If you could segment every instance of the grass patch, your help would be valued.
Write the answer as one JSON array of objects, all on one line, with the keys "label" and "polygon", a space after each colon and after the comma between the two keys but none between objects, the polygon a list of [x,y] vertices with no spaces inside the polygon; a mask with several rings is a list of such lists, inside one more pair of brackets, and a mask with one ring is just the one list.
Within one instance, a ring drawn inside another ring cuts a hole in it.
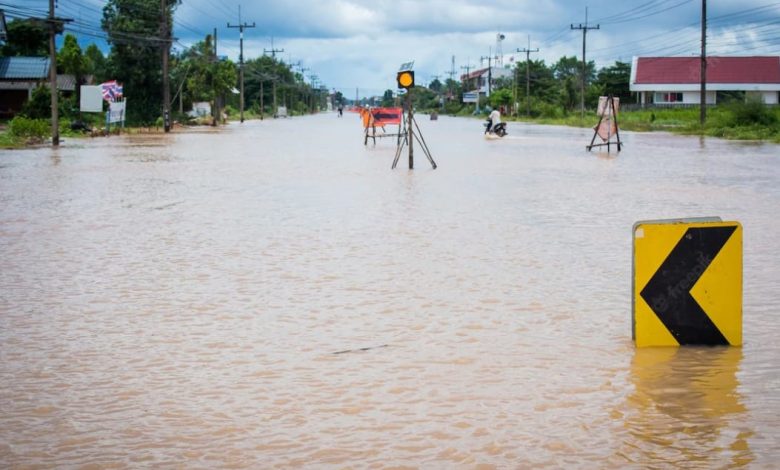
[{"label": "grass patch", "polygon": [[[667,131],[687,135],[701,135],[717,137],[732,140],[756,140],[780,142],[780,106],[768,107],[760,103],[734,103],[708,108],[706,125],[702,127],[699,122],[699,108],[655,108],[621,112],[618,117],[620,128],[625,130],[646,132],[651,131]],[[573,127],[593,127],[599,120],[592,111],[582,119],[579,113],[573,113],[560,117],[519,118],[509,119],[552,125],[563,125]]]}]

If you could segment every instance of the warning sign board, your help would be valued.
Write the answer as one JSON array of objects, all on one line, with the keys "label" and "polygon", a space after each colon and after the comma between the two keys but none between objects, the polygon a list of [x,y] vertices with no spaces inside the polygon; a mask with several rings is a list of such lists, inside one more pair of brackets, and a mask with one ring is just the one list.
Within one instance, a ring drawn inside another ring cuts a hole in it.
[{"label": "warning sign board", "polygon": [[717,345],[742,345],[742,226],[737,222],[723,222],[716,218],[672,220],[636,222],[633,233],[633,291],[632,334],[637,346]]}]

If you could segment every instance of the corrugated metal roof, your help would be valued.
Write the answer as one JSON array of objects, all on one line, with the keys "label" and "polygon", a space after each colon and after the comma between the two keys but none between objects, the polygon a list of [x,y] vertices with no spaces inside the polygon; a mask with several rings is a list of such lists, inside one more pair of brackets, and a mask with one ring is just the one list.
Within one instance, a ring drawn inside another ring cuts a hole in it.
[{"label": "corrugated metal roof", "polygon": [[[780,83],[780,56],[764,56],[732,57],[710,56],[707,60],[707,83],[718,84],[775,84]],[[635,84],[694,84],[700,82],[700,72],[701,62],[699,57],[641,57],[637,60]]]},{"label": "corrugated metal roof", "polygon": [[0,57],[0,80],[18,80],[29,79],[38,80],[48,78],[49,68],[49,58],[45,57]]},{"label": "corrugated metal roof", "polygon": [[76,79],[74,75],[68,74],[57,74],[57,86],[58,90],[65,91],[74,91],[76,88]]}]

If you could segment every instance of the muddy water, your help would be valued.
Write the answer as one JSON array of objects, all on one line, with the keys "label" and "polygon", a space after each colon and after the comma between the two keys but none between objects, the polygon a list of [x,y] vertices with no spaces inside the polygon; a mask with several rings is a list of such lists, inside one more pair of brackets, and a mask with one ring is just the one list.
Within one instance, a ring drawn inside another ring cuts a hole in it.
[{"label": "muddy water", "polygon": [[[479,121],[443,118],[419,123],[440,169],[433,171],[417,148],[414,171],[407,171],[406,158],[391,172],[395,143],[388,138],[364,149],[358,118],[327,116],[247,122],[216,132],[206,129],[161,136],[137,136],[65,142],[62,148],[0,152],[0,467],[359,468],[481,468],[772,467],[780,458],[780,301],[777,235],[780,231],[780,147],[655,134],[623,134],[627,146],[619,157],[583,151],[591,136],[587,130],[512,124],[504,141],[484,140]],[[631,341],[631,225],[639,219],[716,215],[744,223],[744,348],[635,350]]]}]

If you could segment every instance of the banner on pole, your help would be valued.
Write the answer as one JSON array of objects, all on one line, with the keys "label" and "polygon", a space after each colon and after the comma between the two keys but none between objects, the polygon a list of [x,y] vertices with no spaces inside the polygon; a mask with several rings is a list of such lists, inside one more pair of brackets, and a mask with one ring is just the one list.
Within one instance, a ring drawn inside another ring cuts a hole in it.
[{"label": "banner on pole", "polygon": [[114,123],[124,121],[125,119],[126,100],[122,101],[114,102],[109,102],[109,123]]}]

